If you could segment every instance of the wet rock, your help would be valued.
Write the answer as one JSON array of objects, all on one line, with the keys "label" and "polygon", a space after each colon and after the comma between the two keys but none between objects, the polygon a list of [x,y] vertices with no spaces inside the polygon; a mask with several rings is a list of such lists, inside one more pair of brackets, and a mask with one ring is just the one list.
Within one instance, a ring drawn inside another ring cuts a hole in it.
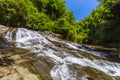
[{"label": "wet rock", "polygon": [[52,78],[50,74],[50,72],[54,65],[53,61],[52,61],[48,58],[46,57],[41,57],[43,56],[39,57],[39,61],[33,63],[33,67],[34,65],[37,71],[41,76],[43,80],[52,80]]},{"label": "wet rock", "polygon": [[69,69],[73,71],[71,72],[75,72],[73,73],[77,75],[76,76],[77,80],[83,80],[81,79],[85,74],[86,76],[86,74],[82,68],[81,66],[74,64],[73,65],[69,65]]},{"label": "wet rock", "polygon": [[[29,52],[28,50],[22,49],[15,49],[7,51],[7,55],[8,54],[10,55],[8,56],[3,56],[6,55],[1,52],[3,54],[0,54],[1,55],[0,62],[0,80],[52,80],[51,76],[50,75],[50,71],[51,69],[54,65],[54,63],[46,57],[38,57],[33,53]],[[10,60],[14,61],[15,62],[10,62]],[[4,57],[5,57],[8,59],[4,59]]]},{"label": "wet rock", "polygon": [[12,59],[2,58],[4,59],[0,59],[0,66],[8,66],[12,64],[13,62],[13,60]]},{"label": "wet rock", "polygon": [[115,50],[117,49],[113,47],[109,47],[102,45],[84,45],[86,46],[93,49],[97,51],[110,52]]},{"label": "wet rock", "polygon": [[0,37],[0,51],[5,52],[7,50],[9,50],[13,48],[13,44],[12,46],[7,40],[2,37]]},{"label": "wet rock", "polygon": [[7,32],[9,28],[10,27],[8,27],[1,25],[0,26],[0,36],[3,36],[5,32]]},{"label": "wet rock", "polygon": [[[14,42],[18,43],[16,45],[18,47],[3,53],[10,54],[12,55],[4,55],[9,59],[15,60],[13,61],[15,62],[8,66],[6,67],[12,66],[12,71],[10,70],[11,73],[6,76],[2,76],[5,77],[9,78],[10,80],[11,76],[19,80],[22,79],[26,79],[31,78],[28,80],[37,80],[39,77],[39,80],[54,80],[52,79],[59,80],[74,80],[75,78],[78,80],[83,80],[87,79],[92,80],[112,80],[112,79],[109,75],[119,76],[119,71],[118,71],[120,68],[119,66],[120,64],[116,63],[110,62],[104,59],[103,58],[100,54],[100,56],[95,55],[93,50],[90,48],[82,45],[80,46],[86,48],[85,49],[81,49],[77,47],[81,45],[78,44],[75,44],[71,42],[66,41],[57,39],[52,37],[52,40],[50,37],[43,35],[45,34],[40,34],[37,32],[22,28],[17,28],[19,29],[14,29],[8,32],[7,36],[8,38],[7,39],[11,41],[9,42]],[[22,74],[26,73],[26,77]],[[18,48],[23,48],[25,49],[20,49]],[[99,51],[98,53],[95,54],[99,54]],[[27,49],[29,50],[24,50]]]},{"label": "wet rock", "polygon": [[114,79],[119,80],[120,80],[120,77],[117,77]]},{"label": "wet rock", "polygon": [[43,31],[45,32],[38,32],[40,33],[47,36],[49,35],[49,36],[57,38],[62,38],[62,35],[58,34],[48,31]]},{"label": "wet rock", "polygon": [[103,72],[100,71],[96,69],[89,67],[84,67],[74,64],[69,66],[70,70],[73,70],[71,71],[76,72],[76,74],[77,80],[82,80],[83,76],[85,80],[86,77],[86,79],[91,80],[113,80],[112,77],[111,77]]},{"label": "wet rock", "polygon": [[101,45],[85,45],[89,47],[90,47],[96,51],[98,51],[102,52],[107,55],[106,58],[108,60],[112,62],[116,62],[120,63],[120,53],[118,48],[113,47],[109,47]]}]

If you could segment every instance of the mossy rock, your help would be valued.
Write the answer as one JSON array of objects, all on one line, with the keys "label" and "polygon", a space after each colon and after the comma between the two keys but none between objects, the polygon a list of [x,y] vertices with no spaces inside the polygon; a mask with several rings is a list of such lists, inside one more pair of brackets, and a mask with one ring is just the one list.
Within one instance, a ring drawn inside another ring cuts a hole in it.
[{"label": "mossy rock", "polygon": [[111,77],[103,72],[93,68],[89,67],[85,67],[83,68],[85,72],[89,75],[88,78],[88,80],[112,80],[112,77]]}]

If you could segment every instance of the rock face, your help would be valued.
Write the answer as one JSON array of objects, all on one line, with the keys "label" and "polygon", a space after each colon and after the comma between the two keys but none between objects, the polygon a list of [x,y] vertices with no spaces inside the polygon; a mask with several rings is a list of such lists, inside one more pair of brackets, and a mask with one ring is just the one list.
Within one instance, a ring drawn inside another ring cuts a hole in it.
[{"label": "rock face", "polygon": [[2,25],[0,25],[0,50],[3,49],[9,48],[10,47],[6,40],[3,38],[5,34],[9,29],[9,28]]},{"label": "rock face", "polygon": [[39,80],[37,75],[31,73],[27,68],[20,66],[13,65],[13,66],[8,67],[10,68],[6,67],[0,68],[1,70],[2,75],[1,76],[0,80]]},{"label": "rock face", "polygon": [[52,69],[53,65],[54,65],[52,61],[46,59],[48,58],[44,57],[41,57],[43,58],[38,57],[33,53],[30,52],[30,51],[23,49],[14,48],[13,46],[14,46],[12,42],[10,44],[4,37],[6,33],[10,28],[6,27],[2,25],[0,25],[0,80],[52,80],[52,79],[50,75],[50,70]]},{"label": "rock face", "polygon": [[2,25],[0,25],[0,36],[4,34],[4,33],[8,31],[9,27],[6,27]]},{"label": "rock face", "polygon": [[[34,53],[30,53],[29,51],[22,49],[15,49],[11,50],[5,52],[7,53],[3,53],[3,51],[0,55],[1,55],[0,59],[4,60],[0,63],[3,64],[3,65],[0,65],[0,80],[52,80],[51,75],[50,77],[50,73],[49,73],[53,66],[53,62],[46,60],[48,59],[44,57],[40,58],[36,56],[35,55]],[[9,60],[9,65],[5,65],[4,64],[8,63],[7,62],[7,61],[5,62],[3,57],[5,57],[10,60],[12,61],[10,62]]]},{"label": "rock face", "polygon": [[[22,57],[15,52],[14,54],[14,51],[4,51],[6,52],[1,52],[0,55],[1,55],[0,59],[2,60],[1,63],[2,65],[0,67],[0,80],[22,80],[20,79],[25,80],[39,80],[37,75],[30,72],[29,68],[19,65],[24,62],[25,62],[25,60],[21,58]],[[9,64],[10,65],[7,64],[8,62]],[[7,59],[8,61],[5,60]],[[5,57],[6,59],[4,59]],[[6,64],[8,65],[5,65]]]},{"label": "rock face", "polygon": [[[11,45],[7,45],[10,46],[12,45],[13,47],[9,49],[5,47],[2,50],[1,48],[0,55],[1,64],[0,69],[0,80],[108,80],[119,79],[120,73],[120,63],[112,62],[108,61],[108,55],[98,51],[94,51],[94,49],[88,48],[83,45],[62,40],[52,36],[50,36],[47,34],[41,34],[35,31],[30,30],[22,28],[17,28],[19,29],[14,29],[8,30],[6,34],[3,39],[5,39],[5,44],[7,40],[7,42]],[[6,64],[9,62],[11,64]],[[13,43],[14,43],[14,45],[10,44]]]}]

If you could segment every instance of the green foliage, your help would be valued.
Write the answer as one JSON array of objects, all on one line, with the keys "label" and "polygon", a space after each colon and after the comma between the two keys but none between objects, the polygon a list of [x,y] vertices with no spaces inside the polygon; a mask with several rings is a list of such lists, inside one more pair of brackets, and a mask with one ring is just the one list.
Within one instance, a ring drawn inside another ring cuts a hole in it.
[{"label": "green foliage", "polygon": [[[104,43],[119,42],[120,40],[120,34],[119,36],[120,30],[120,15],[118,11],[120,11],[117,9],[119,9],[118,7],[120,7],[120,3],[119,1],[117,2],[114,1],[116,0],[98,0],[100,1],[100,5],[96,8],[98,9],[93,10],[91,14],[83,20],[78,23],[81,23],[81,24],[78,25],[81,25],[82,24],[83,28],[84,26],[86,31],[86,29],[89,29],[88,35],[89,37],[88,36],[88,41],[94,43]],[[116,6],[115,8],[116,2],[117,4],[117,8]]]},{"label": "green foliage", "polygon": [[0,24],[1,24],[14,27],[24,27],[36,30],[43,31],[50,31],[61,34],[63,39],[65,39],[73,41],[82,43],[83,42],[98,43],[119,42],[120,40],[120,34],[119,36],[120,30],[120,1],[110,0],[98,0],[100,3],[100,5],[94,10],[92,12],[89,16],[82,20],[78,22],[75,22],[75,19],[73,15],[73,12],[68,10],[66,7],[65,2],[64,0],[0,0]]},{"label": "green foliage", "polygon": [[44,30],[50,31],[61,34],[63,37],[61,38],[65,39],[78,42],[81,42],[87,39],[86,31],[84,31],[84,29],[75,22],[75,19],[73,15],[73,12],[68,10],[66,7],[65,2],[64,0],[0,0],[0,24],[1,24],[14,27],[24,27],[32,29],[42,31],[46,31]]}]

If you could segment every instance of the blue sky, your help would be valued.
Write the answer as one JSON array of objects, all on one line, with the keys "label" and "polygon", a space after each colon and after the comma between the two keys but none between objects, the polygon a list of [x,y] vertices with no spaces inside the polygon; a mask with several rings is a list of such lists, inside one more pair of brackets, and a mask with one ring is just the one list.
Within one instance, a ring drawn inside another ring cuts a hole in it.
[{"label": "blue sky", "polygon": [[66,0],[66,5],[68,9],[73,11],[74,13],[74,15],[77,21],[82,19],[90,14],[92,10],[96,8],[98,4],[97,0]]}]

